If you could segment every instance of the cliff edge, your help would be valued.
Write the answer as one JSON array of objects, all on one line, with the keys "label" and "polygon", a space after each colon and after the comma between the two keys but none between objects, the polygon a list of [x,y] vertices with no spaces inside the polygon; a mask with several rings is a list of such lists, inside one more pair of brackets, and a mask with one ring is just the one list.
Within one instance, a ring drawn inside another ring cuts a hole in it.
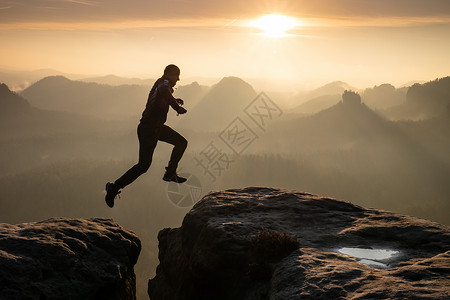
[{"label": "cliff edge", "polygon": [[149,280],[148,292],[152,300],[173,299],[385,299],[442,299],[450,297],[450,228],[434,222],[377,209],[364,208],[347,202],[299,192],[270,188],[251,187],[210,193],[197,203],[185,217],[181,228],[163,229],[158,235],[160,264],[157,269],[155,278]]},{"label": "cliff edge", "polygon": [[76,219],[54,218],[45,221],[12,225],[0,222],[0,271],[1,299],[136,299],[136,282],[134,270],[141,248],[141,243],[137,236],[133,233],[124,229],[113,220],[105,219]]}]

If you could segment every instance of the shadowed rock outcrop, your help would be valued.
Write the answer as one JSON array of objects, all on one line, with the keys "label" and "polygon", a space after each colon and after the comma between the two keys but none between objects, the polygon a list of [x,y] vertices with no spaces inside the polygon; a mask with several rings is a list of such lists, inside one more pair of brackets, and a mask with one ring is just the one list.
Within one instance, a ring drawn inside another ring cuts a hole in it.
[{"label": "shadowed rock outcrop", "polygon": [[0,222],[0,273],[1,299],[136,299],[136,289],[134,269],[141,249],[141,243],[137,236],[133,233],[124,229],[113,220],[103,219],[76,219],[54,218],[45,221],[12,225]]},{"label": "shadowed rock outcrop", "polygon": [[[154,279],[149,280],[149,294],[152,300],[171,299],[441,299],[449,298],[450,272],[450,227],[425,220],[376,209],[367,209],[347,202],[299,192],[268,188],[245,188],[218,192],[212,192],[199,201],[185,217],[181,228],[162,230],[159,234],[159,265]],[[393,257],[379,260],[377,268],[364,264],[363,260],[339,253],[342,247],[353,247],[359,249],[386,249],[398,251]]]}]

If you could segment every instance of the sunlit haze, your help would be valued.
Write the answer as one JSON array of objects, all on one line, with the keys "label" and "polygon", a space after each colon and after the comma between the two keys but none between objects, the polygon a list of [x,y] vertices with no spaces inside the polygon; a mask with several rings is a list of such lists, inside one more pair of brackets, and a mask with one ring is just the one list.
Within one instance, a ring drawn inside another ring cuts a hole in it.
[{"label": "sunlit haze", "polygon": [[299,21],[294,18],[283,15],[269,14],[271,15],[265,15],[257,19],[250,22],[249,26],[258,28],[262,31],[262,35],[273,37],[284,37],[288,36],[287,31],[294,28],[299,25]]},{"label": "sunlit haze", "polygon": [[450,68],[450,2],[446,0],[356,1],[345,0],[341,1],[219,1],[114,1],[19,1],[0,0],[0,68],[30,70],[49,68],[72,74],[135,76],[143,78],[156,78],[167,63],[177,63],[182,69],[181,84],[187,84],[194,79],[210,78],[219,79],[225,76],[237,76],[247,80],[264,79],[274,85],[289,86],[293,89],[316,86],[336,80],[341,80],[362,88],[388,82],[398,86],[414,80],[429,80],[447,75]]}]

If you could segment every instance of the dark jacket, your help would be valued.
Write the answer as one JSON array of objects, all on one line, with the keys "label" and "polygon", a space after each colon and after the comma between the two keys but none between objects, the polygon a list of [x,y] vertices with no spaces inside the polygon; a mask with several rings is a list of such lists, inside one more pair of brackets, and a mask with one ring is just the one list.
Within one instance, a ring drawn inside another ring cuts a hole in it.
[{"label": "dark jacket", "polygon": [[169,81],[163,77],[157,80],[150,91],[147,102],[146,107],[142,115],[140,122],[147,124],[161,125],[165,123],[167,118],[167,114],[169,109],[169,104],[174,110],[178,111],[180,107],[173,96],[173,89],[170,85]]}]

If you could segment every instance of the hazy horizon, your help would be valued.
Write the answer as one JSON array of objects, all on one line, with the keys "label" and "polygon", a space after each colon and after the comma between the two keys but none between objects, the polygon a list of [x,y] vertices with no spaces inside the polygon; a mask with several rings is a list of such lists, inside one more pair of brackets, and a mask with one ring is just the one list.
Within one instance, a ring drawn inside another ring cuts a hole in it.
[{"label": "hazy horizon", "polygon": [[[237,77],[251,84],[257,91],[293,93],[299,93],[311,91],[336,82],[342,82],[349,85],[356,91],[361,91],[365,89],[384,84],[391,84],[397,88],[406,87],[416,83],[421,83],[447,77],[450,72],[437,77],[423,78],[410,78],[396,84],[387,80],[380,79],[369,84],[365,85],[356,85],[349,81],[345,81],[340,78],[331,79],[327,81],[305,82],[293,79],[289,80],[279,80],[262,77],[245,77],[235,74],[231,74],[215,77],[213,76],[209,77],[192,75],[188,77],[180,77],[180,81],[177,83],[176,88],[189,85],[195,82],[205,86],[211,86],[217,83],[224,78],[231,77]],[[137,74],[133,75],[108,73],[72,73],[62,70],[58,70],[50,68],[32,69],[26,69],[0,65],[0,71],[14,78],[10,80],[5,80],[5,77],[0,78],[0,83],[6,83],[11,90],[16,92],[20,92],[43,78],[50,76],[63,76],[74,81],[87,81],[103,83],[97,79],[105,78],[110,76],[115,77],[119,80],[127,81],[131,83],[116,83],[118,84],[105,83],[111,85],[132,84],[145,85],[137,82],[142,80],[150,88],[154,81],[162,75],[158,73],[150,74]],[[31,74],[46,74],[40,76],[34,75],[35,80],[26,80]]]}]

